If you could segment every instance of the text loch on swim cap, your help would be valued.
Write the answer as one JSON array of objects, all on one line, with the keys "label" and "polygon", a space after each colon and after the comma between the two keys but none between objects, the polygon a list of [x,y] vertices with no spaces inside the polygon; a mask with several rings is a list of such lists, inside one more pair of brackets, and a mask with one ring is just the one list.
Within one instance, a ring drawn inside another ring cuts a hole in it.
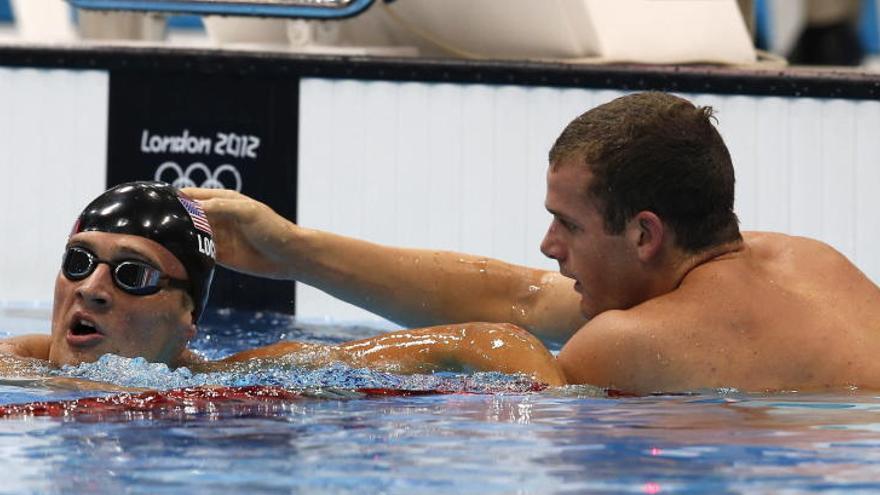
[{"label": "text loch on swim cap", "polygon": [[198,243],[198,251],[212,258],[215,258],[215,246],[213,240],[209,238],[204,237],[197,233]]}]

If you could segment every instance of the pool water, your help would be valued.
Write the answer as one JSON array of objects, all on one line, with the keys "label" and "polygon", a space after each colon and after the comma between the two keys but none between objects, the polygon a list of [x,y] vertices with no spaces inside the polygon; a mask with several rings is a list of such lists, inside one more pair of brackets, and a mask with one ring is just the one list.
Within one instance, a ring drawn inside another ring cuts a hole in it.
[{"label": "pool water", "polygon": [[[711,492],[786,493],[804,492],[855,493],[880,491],[880,394],[854,390],[830,394],[743,394],[730,390],[637,398],[610,398],[590,387],[573,387],[529,393],[522,378],[494,374],[403,377],[335,366],[320,370],[276,369],[204,376],[109,356],[96,364],[63,370],[63,374],[165,388],[212,383],[227,385],[272,385],[305,392],[292,400],[257,403],[217,404],[164,414],[156,412],[0,419],[0,458],[4,459],[0,493],[216,493],[222,491],[256,493],[701,493]],[[194,348],[209,357],[286,338],[332,343],[366,336],[378,331],[368,326],[305,325],[285,316],[224,311],[211,314]],[[96,394],[0,384],[0,405],[84,397]],[[375,386],[417,389],[453,387],[466,393],[410,396],[373,396],[355,393],[350,389]],[[14,334],[18,318],[0,318],[0,335]]]}]

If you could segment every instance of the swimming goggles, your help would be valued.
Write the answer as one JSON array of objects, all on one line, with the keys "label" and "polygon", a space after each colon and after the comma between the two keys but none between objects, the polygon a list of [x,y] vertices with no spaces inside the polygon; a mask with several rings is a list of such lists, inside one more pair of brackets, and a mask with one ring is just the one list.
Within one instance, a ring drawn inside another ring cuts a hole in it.
[{"label": "swimming goggles", "polygon": [[112,279],[115,286],[127,293],[135,295],[148,295],[156,293],[165,287],[170,287],[188,290],[189,282],[185,280],[173,278],[166,275],[161,271],[145,262],[137,260],[124,260],[117,262],[99,259],[94,253],[82,247],[68,247],[63,258],[61,271],[66,278],[72,281],[83,280],[92,274],[99,264],[103,263],[108,265],[112,271]]}]

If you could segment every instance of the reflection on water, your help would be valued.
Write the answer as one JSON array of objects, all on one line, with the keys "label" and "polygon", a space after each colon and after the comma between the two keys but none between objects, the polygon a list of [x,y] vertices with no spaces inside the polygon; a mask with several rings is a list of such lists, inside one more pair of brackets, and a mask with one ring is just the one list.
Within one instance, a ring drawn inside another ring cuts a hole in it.
[{"label": "reflection on water", "polygon": [[771,492],[832,489],[879,489],[880,436],[874,424],[880,403],[874,396],[859,394],[830,397],[720,397],[711,395],[633,399],[588,398],[546,393],[338,399],[304,398],[241,416],[226,416],[221,412],[175,419],[137,419],[109,422],[38,419],[0,421],[0,453],[14,472],[17,485],[47,492],[71,490],[177,492],[184,490],[226,490],[367,493],[371,492],[538,493],[593,490],[614,492],[723,491]]},{"label": "reflection on water", "polygon": [[[0,420],[0,454],[5,463],[0,492],[214,493],[239,490],[258,493],[506,493],[604,492],[611,493],[728,492],[769,493],[815,491],[880,491],[880,397],[870,393],[745,395],[732,391],[708,391],[690,395],[611,399],[588,387],[572,387],[533,393],[510,387],[504,393],[485,393],[490,387],[519,386],[517,377],[440,375],[410,378],[335,367],[310,372],[294,368],[240,370],[228,375],[173,371],[138,361],[107,357],[99,364],[68,369],[61,373],[94,378],[113,375],[117,381],[139,380],[159,382],[162,388],[203,383],[244,384],[260,383],[311,390],[307,395],[265,407],[211,407],[171,416],[139,414],[101,418],[24,418]],[[241,347],[293,336],[322,342],[345,339],[345,328],[296,327],[282,317],[248,318],[235,320],[236,330],[213,331],[198,343],[201,353],[221,355]],[[354,384],[425,387],[450,384],[471,386],[470,393],[405,397],[382,397],[315,391]],[[7,385],[0,387],[0,404],[82,397],[82,392],[61,392]],[[356,329],[350,338],[361,338],[366,330]]]}]

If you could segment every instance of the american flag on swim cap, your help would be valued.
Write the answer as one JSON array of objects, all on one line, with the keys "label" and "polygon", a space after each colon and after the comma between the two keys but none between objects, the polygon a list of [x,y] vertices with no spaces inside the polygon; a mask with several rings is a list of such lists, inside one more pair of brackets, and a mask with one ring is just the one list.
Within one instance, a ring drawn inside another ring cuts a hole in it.
[{"label": "american flag on swim cap", "polygon": [[197,201],[191,200],[181,195],[177,195],[179,200],[186,210],[191,218],[195,227],[209,235],[214,236],[206,216],[203,210]]}]

